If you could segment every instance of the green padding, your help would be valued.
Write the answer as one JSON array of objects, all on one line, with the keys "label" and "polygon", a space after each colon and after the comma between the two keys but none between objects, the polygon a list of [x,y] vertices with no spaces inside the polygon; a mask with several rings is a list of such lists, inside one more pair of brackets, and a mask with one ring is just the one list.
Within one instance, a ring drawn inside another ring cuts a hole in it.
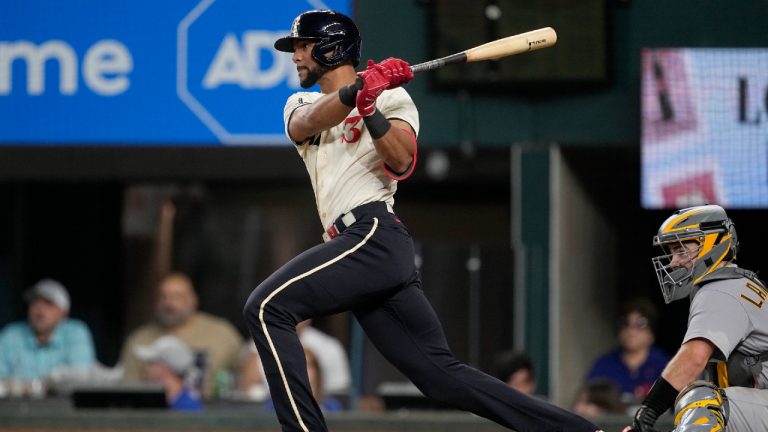
[{"label": "green padding", "polygon": [[549,197],[549,179],[550,163],[548,146],[541,149],[523,149],[521,156],[521,194],[520,198],[521,232],[526,252],[525,280],[524,284],[525,294],[525,347],[536,365],[540,365],[536,370],[539,392],[546,393],[549,386],[549,372],[547,366],[549,362]]}]

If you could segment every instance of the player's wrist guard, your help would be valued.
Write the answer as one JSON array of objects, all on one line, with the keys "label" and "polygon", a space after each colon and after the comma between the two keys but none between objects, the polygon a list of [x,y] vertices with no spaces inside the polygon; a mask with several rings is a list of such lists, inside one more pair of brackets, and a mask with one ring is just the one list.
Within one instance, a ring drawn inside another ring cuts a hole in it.
[{"label": "player's wrist guard", "polygon": [[673,407],[679,392],[667,381],[663,377],[659,377],[654,384],[642,404],[653,409],[660,414]]},{"label": "player's wrist guard", "polygon": [[654,431],[653,426],[659,416],[670,408],[673,407],[677,396],[679,392],[667,381],[661,376],[654,384],[643,402],[641,407],[637,411],[633,420],[633,430],[640,432],[645,432]]},{"label": "player's wrist guard", "polygon": [[354,83],[341,87],[338,91],[338,95],[340,100],[343,105],[353,108],[356,106],[356,98],[358,90],[355,83]]},{"label": "player's wrist guard", "polygon": [[387,118],[377,109],[376,109],[373,114],[363,117],[363,120],[370,134],[373,139],[378,139],[384,136],[388,132],[391,127],[391,124]]}]

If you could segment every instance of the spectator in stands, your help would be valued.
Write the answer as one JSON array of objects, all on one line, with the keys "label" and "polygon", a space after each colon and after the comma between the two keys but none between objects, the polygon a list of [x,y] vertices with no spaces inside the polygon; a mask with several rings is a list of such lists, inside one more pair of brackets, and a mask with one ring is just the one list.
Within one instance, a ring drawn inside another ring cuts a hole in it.
[{"label": "spectator in stands", "polygon": [[591,418],[599,417],[608,414],[626,414],[626,405],[621,401],[621,397],[619,389],[615,382],[607,379],[596,379],[583,385],[577,393],[572,409],[573,412],[581,416]]},{"label": "spectator in stands", "polygon": [[630,404],[643,400],[652,385],[660,375],[669,359],[668,355],[654,345],[654,332],[657,320],[657,311],[654,305],[647,299],[635,299],[625,304],[618,326],[619,346],[598,358],[594,363],[586,377],[586,382],[598,378],[606,378],[615,382],[619,389],[624,402]]},{"label": "spectator in stands", "polygon": [[306,348],[304,349],[307,364],[307,368],[309,380],[313,395],[320,405],[321,409],[326,412],[337,412],[343,409],[342,405],[338,399],[325,393],[324,388],[325,377],[320,367],[318,358],[312,350]]},{"label": "spectator in stands", "polygon": [[149,345],[140,345],[136,347],[134,353],[141,362],[141,376],[144,381],[162,384],[165,390],[169,408],[180,411],[202,411],[202,405],[197,394],[192,388],[196,378],[195,355],[189,347],[176,337],[172,336],[162,336]]},{"label": "spectator in stands", "polygon": [[202,394],[205,399],[213,396],[214,376],[220,372],[236,373],[239,366],[240,352],[243,340],[239,333],[228,321],[197,310],[198,306],[198,299],[190,279],[182,273],[171,273],[162,279],[158,287],[158,295],[155,307],[155,320],[136,329],[127,339],[121,352],[121,363],[124,369],[124,381],[137,381],[140,377],[140,360],[135,354],[135,348],[140,345],[149,345],[162,336],[167,335],[176,336],[195,352],[195,365],[203,371],[202,378]]},{"label": "spectator in stands", "polygon": [[92,336],[87,326],[81,321],[68,317],[70,306],[70,297],[65,287],[59,282],[52,279],[42,279],[25,293],[25,298],[28,303],[27,321],[10,323],[0,333],[0,379],[22,385],[21,394],[34,394],[42,391],[41,382],[57,369],[66,367],[87,369],[95,364],[96,360]]},{"label": "spectator in stands", "polygon": [[[343,410],[343,405],[337,398],[325,394],[323,390],[323,383],[324,377],[320,368],[319,363],[317,358],[311,350],[305,348],[304,351],[307,364],[307,372],[313,396],[323,412],[338,412]],[[267,410],[274,411],[274,405],[271,399],[268,399],[265,405]]]},{"label": "spectator in stands", "polygon": [[[328,395],[343,395],[347,393],[351,380],[351,375],[346,351],[339,340],[313,327],[311,320],[305,320],[297,325],[297,333],[301,342],[305,349],[310,351],[316,358],[323,378],[322,393]],[[258,400],[266,397],[266,382],[256,348],[251,340],[248,344],[248,351],[240,374],[240,389],[253,399]]]},{"label": "spectator in stands", "polygon": [[532,362],[530,356],[525,352],[510,350],[498,354],[494,360],[494,376],[520,392],[531,395],[535,394],[537,385]]}]

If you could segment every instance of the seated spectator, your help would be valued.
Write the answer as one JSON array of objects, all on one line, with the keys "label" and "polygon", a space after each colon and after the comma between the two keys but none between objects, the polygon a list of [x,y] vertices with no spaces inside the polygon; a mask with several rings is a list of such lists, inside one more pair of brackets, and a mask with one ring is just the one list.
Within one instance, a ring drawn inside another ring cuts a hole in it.
[{"label": "seated spectator", "polygon": [[318,357],[311,350],[304,348],[305,356],[307,364],[307,370],[310,384],[314,398],[319,404],[322,410],[326,412],[337,412],[343,409],[342,405],[338,399],[328,395],[324,391],[324,385],[325,377],[319,365]]},{"label": "seated spectator", "polygon": [[669,360],[669,356],[660,349],[654,346],[654,333],[657,317],[657,310],[649,300],[643,299],[637,299],[627,303],[623,309],[618,332],[619,346],[598,358],[594,363],[586,377],[587,382],[597,378],[604,378],[614,381],[619,388],[624,402],[630,404],[636,403],[643,400]]},{"label": "seated spectator", "polygon": [[[316,358],[323,377],[322,392],[327,395],[344,395],[349,389],[351,378],[347,353],[339,340],[311,326],[312,320],[304,320],[297,325],[297,333],[301,342],[305,349],[311,351]],[[254,342],[250,341],[248,345],[248,351],[240,372],[240,390],[254,400],[263,400],[268,396],[266,382]]]},{"label": "seated spectator", "polygon": [[613,381],[606,379],[597,379],[587,383],[581,387],[577,393],[572,409],[573,412],[581,416],[591,418],[599,417],[608,414],[614,414],[618,415],[626,413],[626,406],[621,400],[620,392],[618,387]]},{"label": "seated spectator", "polygon": [[172,336],[162,336],[149,345],[140,345],[135,348],[135,355],[142,361],[141,368],[141,376],[144,381],[161,384],[165,390],[169,408],[180,411],[202,411],[202,405],[196,392],[191,388],[196,377],[195,356],[191,349],[176,337]]},{"label": "seated spectator", "polygon": [[23,386],[20,393],[25,394],[38,394],[42,393],[41,382],[57,369],[66,367],[87,369],[96,363],[94,346],[91,333],[86,325],[81,321],[67,317],[71,306],[68,292],[62,284],[52,279],[42,279],[24,294],[28,304],[27,321],[10,323],[0,333],[0,380],[6,381],[10,380],[21,381]]},{"label": "seated spectator", "polygon": [[303,346],[312,352],[316,357],[322,373],[323,379],[323,392],[326,394],[346,394],[349,389],[351,378],[347,353],[343,345],[338,339],[323,332],[312,326],[312,320],[310,319],[299,323],[297,326],[297,333]]},{"label": "seated spectator", "polygon": [[511,350],[500,353],[494,358],[494,376],[507,384],[514,389],[523,393],[531,395],[535,394],[536,388],[536,380],[532,362],[529,355],[523,352]]},{"label": "seated spectator", "polygon": [[[313,396],[323,412],[338,412],[343,410],[343,406],[339,400],[332,396],[326,395],[323,391],[323,381],[324,377],[320,368],[319,363],[317,358],[311,350],[305,348],[304,351],[307,364],[307,372]],[[268,399],[265,407],[270,411],[274,411],[274,406],[272,400]]]},{"label": "seated spectator", "polygon": [[239,365],[240,349],[244,341],[239,333],[228,321],[197,310],[198,300],[191,281],[186,275],[179,273],[172,273],[162,279],[158,287],[158,295],[155,307],[155,320],[140,327],[130,334],[123,347],[120,362],[124,370],[124,381],[139,381],[141,371],[140,360],[135,354],[135,348],[140,345],[149,345],[162,336],[172,335],[177,337],[194,351],[196,356],[196,366],[203,371],[202,382],[202,396],[209,399],[213,394],[214,376],[221,371],[235,374]]}]

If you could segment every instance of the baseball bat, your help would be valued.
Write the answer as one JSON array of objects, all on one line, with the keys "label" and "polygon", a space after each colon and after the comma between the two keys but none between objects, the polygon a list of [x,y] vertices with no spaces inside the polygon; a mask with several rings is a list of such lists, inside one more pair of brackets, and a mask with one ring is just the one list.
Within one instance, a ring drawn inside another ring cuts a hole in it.
[{"label": "baseball bat", "polygon": [[557,40],[557,35],[554,29],[550,27],[543,28],[495,40],[466,50],[455,54],[410,66],[413,74],[438,68],[449,65],[481,61],[501,58],[549,47],[555,44]]},{"label": "baseball bat", "polygon": [[[414,74],[439,68],[449,65],[497,59],[553,46],[557,40],[557,35],[554,29],[550,27],[543,28],[499,39],[444,57],[417,64],[411,66],[411,70]],[[362,79],[358,77],[355,84],[356,89],[362,89],[363,83]]]}]

